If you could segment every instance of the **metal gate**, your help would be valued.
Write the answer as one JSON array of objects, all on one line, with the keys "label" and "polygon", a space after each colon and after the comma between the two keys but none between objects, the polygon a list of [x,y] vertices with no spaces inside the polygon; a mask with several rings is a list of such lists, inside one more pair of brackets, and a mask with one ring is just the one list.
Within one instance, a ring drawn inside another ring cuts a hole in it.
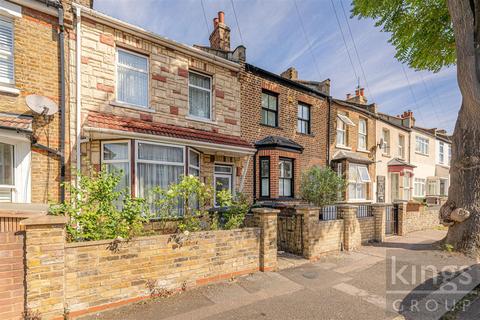
[{"label": "metal gate", "polygon": [[388,235],[397,235],[398,233],[398,205],[387,205],[386,208],[386,219],[385,234]]},{"label": "metal gate", "polygon": [[303,255],[303,215],[298,214],[294,213],[287,213],[278,215],[277,226],[277,246],[279,251],[283,251],[291,253],[297,255]]}]

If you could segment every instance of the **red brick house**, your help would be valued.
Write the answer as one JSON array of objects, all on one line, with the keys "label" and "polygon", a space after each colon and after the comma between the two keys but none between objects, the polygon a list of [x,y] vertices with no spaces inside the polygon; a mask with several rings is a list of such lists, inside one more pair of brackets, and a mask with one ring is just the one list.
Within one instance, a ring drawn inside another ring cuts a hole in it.
[{"label": "red brick house", "polygon": [[291,201],[300,199],[300,180],[303,171],[314,165],[324,166],[328,164],[329,142],[329,106],[330,98],[327,92],[323,92],[326,83],[302,83],[298,80],[296,72],[292,67],[281,76],[259,68],[250,64],[246,64],[240,78],[242,103],[241,124],[241,136],[255,146],[256,152],[248,168],[249,173],[245,180],[245,192],[253,197],[253,201]]}]

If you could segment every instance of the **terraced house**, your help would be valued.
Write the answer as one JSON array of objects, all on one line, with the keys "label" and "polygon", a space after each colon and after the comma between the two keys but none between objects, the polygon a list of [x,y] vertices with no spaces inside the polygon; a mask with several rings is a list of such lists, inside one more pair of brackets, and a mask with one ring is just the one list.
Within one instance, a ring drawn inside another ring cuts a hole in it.
[{"label": "terraced house", "polygon": [[[228,189],[233,192],[240,191],[245,177],[245,160],[256,151],[250,142],[241,137],[240,93],[241,48],[228,60],[200,49],[180,44],[103,14],[79,4],[76,8],[76,38],[70,40],[72,48],[79,50],[72,54],[71,79],[75,79],[76,95],[72,97],[72,106],[77,106],[71,121],[79,121],[78,130],[72,139],[81,146],[72,160],[85,172],[105,166],[107,170],[120,169],[124,172],[122,184],[130,187],[133,195],[147,197],[154,187],[165,188],[185,174],[198,176],[206,183],[210,183],[218,189]],[[220,46],[219,34],[224,21],[219,21],[210,40],[213,48]]]},{"label": "terraced house", "polygon": [[346,100],[333,99],[333,108],[336,115],[335,124],[334,139],[331,147],[332,159],[332,167],[338,174],[344,176],[348,183],[345,193],[340,196],[345,202],[366,203],[370,203],[375,201],[374,193],[375,173],[375,161],[376,139],[375,118],[376,106],[373,104],[368,104],[362,88],[357,88],[353,96],[348,94]]}]

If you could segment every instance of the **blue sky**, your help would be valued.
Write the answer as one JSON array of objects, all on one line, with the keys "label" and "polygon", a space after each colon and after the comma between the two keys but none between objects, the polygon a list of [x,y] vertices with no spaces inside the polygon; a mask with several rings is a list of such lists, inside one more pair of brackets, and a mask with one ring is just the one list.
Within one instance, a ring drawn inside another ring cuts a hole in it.
[{"label": "blue sky", "polygon": [[[360,83],[365,89],[369,102],[377,102],[380,111],[392,114],[399,114],[408,109],[413,111],[419,126],[444,128],[452,133],[461,101],[461,96],[457,85],[455,68],[445,69],[435,74],[428,72],[416,72],[402,65],[394,58],[395,50],[388,42],[389,35],[375,28],[372,20],[350,19],[351,0],[333,0],[348,47],[347,52],[330,0],[296,0],[298,14],[294,0],[233,0],[238,20],[237,25],[230,0],[203,0],[205,17],[201,0],[94,0],[95,9],[179,42],[187,44],[208,44],[208,36],[212,30],[212,20],[220,10],[224,11],[226,23],[231,27],[232,48],[242,43],[247,47],[247,61],[277,74],[292,66],[298,69],[300,79],[315,80],[331,79],[331,93],[334,97],[343,99],[348,92],[353,92],[358,81],[355,74],[360,78]],[[355,52],[346,17],[358,51],[359,60]],[[348,56],[348,51],[353,61],[353,68]],[[361,65],[365,74],[364,78]]]}]

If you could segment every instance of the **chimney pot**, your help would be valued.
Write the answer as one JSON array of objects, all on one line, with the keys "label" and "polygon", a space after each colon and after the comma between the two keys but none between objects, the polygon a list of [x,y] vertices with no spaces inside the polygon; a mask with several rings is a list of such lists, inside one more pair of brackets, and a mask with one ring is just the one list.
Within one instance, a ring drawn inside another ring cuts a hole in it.
[{"label": "chimney pot", "polygon": [[218,18],[219,22],[223,24],[224,22],[224,13],[223,11],[219,11],[218,14]]},{"label": "chimney pot", "polygon": [[348,101],[351,97],[351,94],[349,93],[346,94],[346,98]]},{"label": "chimney pot", "polygon": [[355,90],[355,95],[358,97],[360,94],[360,90],[358,89]]},{"label": "chimney pot", "polygon": [[364,88],[360,88],[360,96],[364,96]]},{"label": "chimney pot", "polygon": [[215,29],[216,29],[218,25],[219,21],[219,20],[217,17],[213,19],[214,30]]}]

